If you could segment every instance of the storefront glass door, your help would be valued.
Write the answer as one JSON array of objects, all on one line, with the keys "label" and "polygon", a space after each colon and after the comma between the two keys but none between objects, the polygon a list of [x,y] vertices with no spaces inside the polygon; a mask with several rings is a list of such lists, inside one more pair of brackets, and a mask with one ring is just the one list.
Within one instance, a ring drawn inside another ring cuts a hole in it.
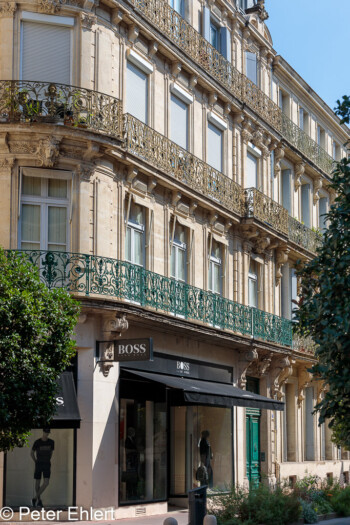
[{"label": "storefront glass door", "polygon": [[233,481],[232,449],[232,409],[207,406],[173,406],[170,411],[170,495],[184,495],[193,488],[207,484],[210,490],[222,490]]}]

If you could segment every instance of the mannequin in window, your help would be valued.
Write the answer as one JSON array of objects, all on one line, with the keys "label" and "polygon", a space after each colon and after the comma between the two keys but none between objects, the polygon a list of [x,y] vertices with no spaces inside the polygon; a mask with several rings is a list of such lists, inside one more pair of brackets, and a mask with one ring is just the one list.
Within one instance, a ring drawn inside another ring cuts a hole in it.
[{"label": "mannequin in window", "polygon": [[209,439],[210,434],[208,430],[203,430],[201,433],[201,439],[199,443],[201,465],[207,469],[207,476],[208,480],[207,482],[210,489],[213,485],[213,471],[210,463],[213,455],[210,444]]},{"label": "mannequin in window", "polygon": [[126,469],[125,477],[126,485],[126,499],[133,499],[137,498],[138,471],[139,469],[139,455],[135,439],[135,430],[133,427],[129,427],[127,431],[127,436],[125,442]]},{"label": "mannequin in window", "polygon": [[[33,506],[43,507],[43,504],[41,500],[41,495],[46,489],[49,483],[51,472],[51,459],[54,449],[54,441],[48,437],[50,433],[50,428],[43,428],[43,436],[34,442],[31,452],[31,456],[35,464],[35,470],[34,474],[35,484],[35,498],[32,499]],[[40,487],[41,478],[43,475],[43,483]]]}]

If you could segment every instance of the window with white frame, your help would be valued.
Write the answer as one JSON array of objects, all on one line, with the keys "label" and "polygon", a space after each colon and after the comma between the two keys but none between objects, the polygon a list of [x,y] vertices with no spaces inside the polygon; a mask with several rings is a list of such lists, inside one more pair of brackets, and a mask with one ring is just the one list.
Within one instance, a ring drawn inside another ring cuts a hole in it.
[{"label": "window with white frame", "polygon": [[303,183],[301,187],[301,219],[302,221],[307,227],[311,228],[311,184],[309,183]]},{"label": "window with white frame", "polygon": [[231,63],[231,35],[229,29],[225,26],[220,23],[220,20],[215,17],[211,12],[209,8],[204,6],[202,14],[202,33],[204,38],[220,53]]},{"label": "window with white frame", "polygon": [[207,160],[208,164],[219,171],[222,171],[223,165],[223,131],[221,130],[211,122],[208,122],[208,126],[207,149]]},{"label": "window with white frame", "polygon": [[36,14],[23,12],[21,26],[21,70],[20,74],[22,80],[33,80],[47,82],[54,82],[68,84],[72,83],[71,75],[72,45],[73,40],[72,31],[74,24],[74,18]]},{"label": "window with white frame", "polygon": [[257,60],[257,56],[254,52],[246,51],[246,74],[247,78],[257,85],[258,83],[258,73]]},{"label": "window with white frame", "polygon": [[183,17],[185,16],[185,0],[170,0],[170,4],[173,9]]},{"label": "window with white frame", "polygon": [[125,252],[126,260],[129,262],[140,266],[144,266],[145,238],[145,208],[135,203],[131,203],[129,213],[127,220],[126,237]]},{"label": "window with white frame", "polygon": [[208,279],[209,277],[208,289],[212,292],[218,294],[222,294],[222,245],[216,241],[211,237],[210,242],[209,268]]},{"label": "window with white frame", "polygon": [[173,236],[170,247],[171,253],[171,277],[183,282],[186,282],[187,251],[186,234],[186,229],[182,225],[177,222],[173,223]]},{"label": "window with white frame", "polygon": [[170,112],[171,128],[171,140],[173,141],[186,150],[188,147],[188,106],[185,102],[175,95],[171,94]]},{"label": "window with white frame", "polygon": [[70,204],[69,185],[67,180],[27,176],[23,175],[21,185],[21,197],[19,231],[19,247],[23,250],[38,250],[59,251],[61,252],[69,250],[69,216]]},{"label": "window with white frame", "polygon": [[258,265],[255,261],[251,259],[249,268],[248,277],[248,305],[257,309],[258,305]]},{"label": "window with white frame", "polygon": [[248,149],[247,154],[246,165],[245,184],[245,188],[257,188],[258,184],[258,175],[259,157],[255,152]]},{"label": "window with white frame", "polygon": [[127,70],[126,74],[127,78],[126,83],[126,111],[141,121],[147,124],[148,120],[148,81],[149,75],[144,72],[129,60],[127,62]]}]

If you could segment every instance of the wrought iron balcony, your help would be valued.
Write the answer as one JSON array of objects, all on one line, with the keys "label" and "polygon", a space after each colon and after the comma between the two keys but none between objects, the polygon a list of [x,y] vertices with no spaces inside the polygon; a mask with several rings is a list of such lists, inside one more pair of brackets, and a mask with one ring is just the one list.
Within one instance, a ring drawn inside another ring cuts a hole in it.
[{"label": "wrought iron balcony", "polygon": [[149,162],[156,167],[164,171],[179,181],[222,205],[229,210],[242,215],[242,187],[235,182],[162,135],[127,113],[124,117],[125,146],[128,151]]},{"label": "wrought iron balcony", "polygon": [[322,241],[322,237],[320,233],[312,230],[300,222],[296,219],[289,216],[288,219],[288,232],[289,240],[301,246],[310,252],[316,253],[317,248],[321,245]]},{"label": "wrought iron balcony", "polygon": [[0,123],[17,122],[37,122],[54,123],[86,129],[120,139],[122,134],[122,106],[119,100],[108,95],[87,89],[63,84],[31,81],[4,80],[0,82]]},{"label": "wrought iron balcony", "polygon": [[161,33],[165,35],[209,74],[230,91],[232,95],[246,104],[311,161],[326,173],[331,174],[333,162],[333,158],[288,118],[276,104],[256,85],[240,72],[226,59],[164,0],[128,0],[131,5],[142,13]]},{"label": "wrought iron balcony", "polygon": [[244,189],[245,202],[244,211],[245,218],[255,218],[268,225],[274,229],[284,234],[288,235],[288,211],[282,206],[255,188]]},{"label": "wrought iron balcony", "polygon": [[25,256],[38,268],[42,280],[48,288],[62,287],[78,296],[103,296],[139,305],[146,308],[201,323],[213,327],[292,347],[292,323],[288,320],[235,302],[213,293],[155,273],[136,265],[110,258],[66,252],[24,251]]},{"label": "wrought iron balcony", "polygon": [[301,336],[296,334],[293,334],[293,349],[299,352],[301,352],[311,355],[309,356],[314,356],[317,346],[314,342],[312,338],[310,336],[304,337]]}]

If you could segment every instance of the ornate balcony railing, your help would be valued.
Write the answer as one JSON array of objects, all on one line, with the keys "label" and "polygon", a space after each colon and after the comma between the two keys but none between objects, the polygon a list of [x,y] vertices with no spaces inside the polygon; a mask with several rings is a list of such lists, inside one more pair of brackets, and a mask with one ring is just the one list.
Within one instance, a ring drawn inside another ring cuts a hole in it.
[{"label": "ornate balcony railing", "polygon": [[321,234],[312,230],[303,224],[293,217],[289,216],[288,219],[288,232],[289,240],[301,246],[312,253],[316,253],[317,248],[322,244],[322,238]]},{"label": "ornate balcony railing", "polygon": [[235,302],[218,295],[152,272],[133,264],[110,258],[66,252],[24,251],[25,256],[37,267],[41,278],[48,288],[61,287],[79,296],[102,296],[133,303],[154,310],[180,317],[192,321],[200,322],[213,327],[272,342],[285,346],[292,347],[292,323],[288,320]]},{"label": "ornate balcony railing", "polygon": [[310,336],[304,337],[301,336],[296,334],[293,334],[293,349],[299,352],[307,353],[308,354],[314,357],[317,346],[313,340]]},{"label": "ornate balcony railing", "polygon": [[127,150],[144,159],[186,185],[221,204],[231,211],[242,215],[242,187],[235,182],[162,135],[127,113],[124,117],[125,146]]},{"label": "ornate balcony railing", "polygon": [[332,157],[287,117],[283,114],[281,109],[256,85],[240,72],[226,59],[164,0],[128,0],[132,6],[141,12],[161,33],[165,35],[208,73],[230,91],[232,95],[246,104],[278,132],[291,144],[300,151],[310,160],[326,173],[331,174],[333,161]]},{"label": "ornate balcony railing", "polygon": [[245,202],[244,209],[244,213],[247,218],[255,218],[268,225],[274,229],[284,234],[288,235],[288,211],[282,206],[255,188],[244,189]]},{"label": "ornate balcony railing", "polygon": [[38,122],[55,123],[87,129],[91,131],[108,135],[114,138],[121,138],[122,132],[122,105],[118,99],[108,95],[87,89],[63,84],[33,81],[1,80],[0,85],[0,123],[15,122]]}]

